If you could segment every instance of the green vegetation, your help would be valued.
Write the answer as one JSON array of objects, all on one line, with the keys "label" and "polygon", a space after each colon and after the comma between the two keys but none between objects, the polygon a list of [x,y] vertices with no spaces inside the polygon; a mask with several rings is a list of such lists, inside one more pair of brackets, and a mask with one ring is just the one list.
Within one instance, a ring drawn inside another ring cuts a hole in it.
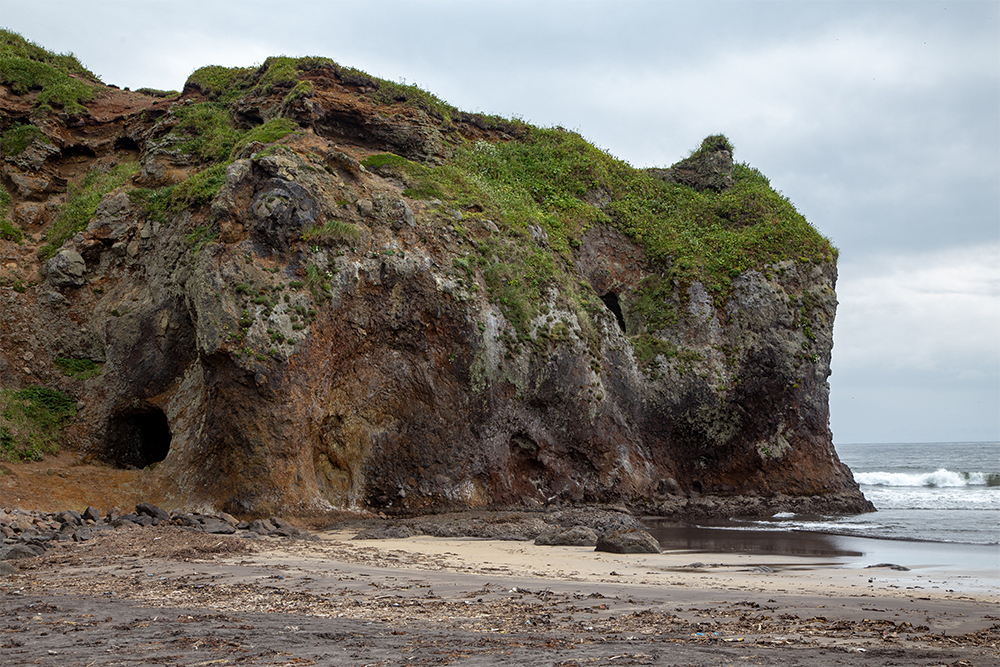
[{"label": "green vegetation", "polygon": [[39,257],[44,261],[56,255],[64,242],[84,229],[95,213],[101,200],[105,195],[123,185],[139,171],[138,162],[126,161],[110,167],[97,167],[92,169],[82,181],[69,185],[69,199],[61,209],[54,223],[44,237],[46,243],[39,249]]},{"label": "green vegetation", "polygon": [[17,243],[21,242],[23,238],[23,234],[21,230],[12,224],[8,218],[8,214],[12,205],[12,200],[10,195],[4,187],[0,184],[0,238]]},{"label": "green vegetation", "polygon": [[[598,222],[613,225],[640,243],[660,275],[644,282],[632,307],[643,317],[648,331],[656,331],[675,322],[677,316],[668,300],[675,284],[683,286],[700,280],[720,304],[729,293],[731,280],[744,271],[786,260],[823,261],[834,258],[836,251],[757,170],[743,164],[734,165],[734,187],[722,192],[699,192],[687,186],[663,182],[608,155],[571,131],[520,126],[518,140],[493,144],[480,141],[459,146],[450,162],[436,166],[415,163],[396,155],[375,155],[362,162],[367,169],[403,181],[407,197],[437,199],[498,224],[504,236],[478,245],[483,274],[492,297],[523,338],[527,322],[537,315],[549,287],[555,287],[577,313],[588,310],[584,292],[572,279],[573,250],[589,226]],[[723,135],[708,137],[695,153],[731,146]],[[536,229],[544,231],[545,241],[538,241]]]},{"label": "green vegetation", "polygon": [[206,103],[178,106],[171,112],[179,120],[170,133],[184,139],[176,147],[181,151],[195,156],[204,162],[218,162],[229,158],[240,136],[233,123],[227,108],[220,103]]},{"label": "green vegetation", "polygon": [[[171,134],[182,139],[175,145],[178,150],[195,156],[207,166],[181,183],[156,189],[136,188],[129,193],[132,200],[142,205],[147,217],[164,224],[184,209],[208,204],[225,183],[225,171],[240,149],[253,142],[272,143],[299,129],[298,123],[286,118],[276,118],[245,131],[237,130],[227,107],[220,103],[209,102],[180,107],[173,112],[179,121],[171,130]],[[202,235],[194,245],[199,249],[215,237]]]},{"label": "green vegetation", "polygon": [[194,228],[184,236],[185,242],[189,244],[194,252],[199,252],[206,244],[213,242],[218,235],[218,229],[210,225],[203,225]]},{"label": "green vegetation", "polygon": [[54,363],[59,367],[63,374],[76,379],[85,380],[100,375],[102,371],[100,364],[90,359],[79,359],[57,358]]},{"label": "green vegetation", "polygon": [[148,96],[160,98],[170,98],[179,96],[181,92],[174,90],[162,90],[143,87],[136,90],[135,92],[147,95]]},{"label": "green vegetation", "polygon": [[5,217],[0,217],[0,239],[11,241],[15,243],[20,243],[23,239],[23,232],[15,226]]},{"label": "green vegetation", "polygon": [[347,223],[334,219],[330,219],[322,226],[312,228],[305,231],[302,236],[302,239],[311,243],[324,244],[329,244],[343,242],[348,242],[356,240],[361,236],[361,228],[356,225],[351,223]]},{"label": "green vegetation", "polygon": [[181,151],[197,157],[204,163],[230,162],[241,148],[253,142],[272,143],[301,128],[296,122],[287,118],[275,118],[245,131],[237,129],[226,106],[219,103],[209,102],[182,106],[173,112],[179,122],[171,129],[171,134],[182,139],[175,147]]},{"label": "green vegetation", "polygon": [[327,273],[321,273],[319,269],[315,265],[311,265],[306,268],[305,287],[312,293],[313,299],[317,302],[321,302],[329,298],[330,285]]},{"label": "green vegetation", "polygon": [[34,461],[40,460],[44,454],[57,452],[62,439],[62,430],[76,414],[76,402],[74,398],[58,390],[40,386],[31,386],[20,390],[5,389],[0,391],[0,460],[15,461],[29,460]]},{"label": "green vegetation", "polygon": [[27,124],[15,124],[0,136],[0,155],[8,157],[13,157],[21,154],[36,140],[40,140],[46,143],[51,143],[49,139],[38,128],[33,125]]},{"label": "green vegetation", "polygon": [[293,120],[286,118],[277,118],[268,121],[249,130],[242,134],[235,144],[233,152],[234,154],[244,147],[254,142],[271,143],[279,140],[287,135],[300,129],[299,125]]},{"label": "green vegetation", "polygon": [[646,332],[630,338],[635,350],[636,356],[641,366],[648,366],[657,356],[662,356],[667,359],[677,359],[689,365],[694,362],[701,360],[701,356],[696,352],[683,349],[668,341],[656,337]]},{"label": "green vegetation", "polygon": [[643,318],[646,331],[653,334],[677,323],[677,314],[673,307],[668,304],[671,298],[671,286],[661,275],[653,274],[643,280],[636,291],[636,298],[631,305],[631,310],[637,313]]},{"label": "green vegetation", "polygon": [[203,206],[209,203],[225,183],[225,173],[226,163],[213,165],[196,173],[179,184],[156,189],[136,188],[129,191],[129,197],[135,203],[142,205],[145,213],[150,219],[161,223],[165,223],[186,208]]},{"label": "green vegetation", "polygon": [[253,68],[230,68],[212,65],[200,68],[191,74],[184,87],[192,86],[197,88],[210,99],[226,102],[230,101],[239,95],[241,88],[240,84],[253,72]]},{"label": "green vegetation", "polygon": [[315,94],[315,86],[311,81],[305,80],[303,81],[299,81],[285,97],[282,102],[285,104],[289,104],[299,99],[311,97]]},{"label": "green vegetation", "polygon": [[82,66],[72,54],[55,54],[25,39],[18,34],[5,29],[0,29],[0,82],[7,84],[16,95],[23,95],[32,91],[39,91],[35,104],[36,108],[49,110],[53,106],[59,107],[68,113],[87,113],[84,104],[94,98],[94,83],[99,83],[98,77]]},{"label": "green vegetation", "polygon": [[[218,66],[208,66],[200,68],[190,75],[186,83],[186,87],[190,86],[198,89],[211,100],[227,104],[247,95],[269,95],[277,89],[294,90],[299,82],[299,73],[324,67],[338,67],[331,59],[311,57],[295,58],[283,56],[269,57],[259,68],[229,68]],[[299,89],[299,94],[303,93],[305,89]]]}]

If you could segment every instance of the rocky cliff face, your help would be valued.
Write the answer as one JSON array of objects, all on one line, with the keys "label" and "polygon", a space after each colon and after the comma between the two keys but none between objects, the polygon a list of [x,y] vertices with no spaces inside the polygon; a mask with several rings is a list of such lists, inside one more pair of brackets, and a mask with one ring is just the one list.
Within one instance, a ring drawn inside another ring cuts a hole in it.
[{"label": "rocky cliff face", "polygon": [[[458,112],[416,89],[380,81],[321,59],[273,59],[257,70],[199,69],[179,97],[121,91],[89,82],[91,94],[74,113],[38,103],[45,90],[0,82],[5,234],[0,246],[5,266],[0,277],[0,384],[8,391],[41,384],[72,395],[79,403],[65,445],[116,466],[146,468],[160,502],[219,509],[244,515],[334,507],[406,510],[615,501],[662,514],[757,514],[784,508],[860,512],[870,508],[832,447],[827,403],[836,275],[834,252],[753,169],[732,163],[731,145],[717,137],[673,170],[645,175],[595,150],[574,134]],[[68,360],[89,361],[100,373],[83,380],[64,373]],[[708,186],[698,187],[698,164],[708,164]]]}]

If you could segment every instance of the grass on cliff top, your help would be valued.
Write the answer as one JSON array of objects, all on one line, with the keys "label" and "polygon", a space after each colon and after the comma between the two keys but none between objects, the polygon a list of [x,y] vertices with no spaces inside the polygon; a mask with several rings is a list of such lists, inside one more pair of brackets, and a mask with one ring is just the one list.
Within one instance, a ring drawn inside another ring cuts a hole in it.
[{"label": "grass on cliff top", "polygon": [[[448,163],[438,166],[419,164],[391,154],[373,155],[364,162],[365,168],[402,179],[408,186],[404,194],[414,198],[442,200],[500,225],[505,238],[478,245],[490,294],[520,332],[537,313],[550,286],[582,298],[583,293],[574,287],[573,254],[586,230],[596,222],[612,225],[639,243],[663,279],[639,285],[637,307],[652,332],[674,320],[664,298],[674,285],[701,281],[720,303],[729,294],[732,279],[748,269],[760,269],[783,260],[822,261],[833,259],[836,251],[757,170],[743,164],[734,165],[735,186],[723,192],[699,192],[687,186],[663,182],[599,150],[572,131],[528,127],[519,140],[495,143],[479,142],[463,144]],[[537,241],[541,229],[548,240]],[[723,136],[709,137],[730,144]]]},{"label": "grass on cliff top", "polygon": [[301,73],[323,67],[337,67],[333,61],[327,58],[309,57],[294,58],[285,56],[268,57],[260,67],[241,68],[237,67],[231,68],[213,65],[200,68],[190,75],[185,85],[186,89],[190,87],[196,88],[211,100],[227,104],[249,95],[270,95],[277,90],[290,91],[299,83]]},{"label": "grass on cliff top", "polygon": [[40,460],[44,454],[56,453],[62,441],[64,429],[76,414],[76,401],[72,396],[51,388],[39,386],[30,386],[19,390],[8,389],[0,390],[0,460],[15,462],[26,460],[31,461]]},{"label": "grass on cliff top", "polygon": [[87,69],[71,54],[56,54],[27,40],[17,33],[0,28],[0,82],[8,85],[15,94],[23,95],[33,91],[40,91],[34,105],[39,109],[50,109],[54,106],[62,108],[66,113],[86,113],[84,105],[94,98],[94,84],[100,83],[99,78]]},{"label": "grass on cliff top", "polygon": [[301,80],[304,73],[325,68],[343,83],[363,88],[368,99],[380,105],[402,105],[420,109],[446,126],[459,119],[471,122],[485,129],[502,129],[509,131],[522,124],[501,117],[465,113],[416,85],[391,81],[372,76],[358,69],[342,66],[329,58],[276,56],[268,58],[258,67],[247,68],[214,66],[202,67],[191,74],[184,86],[196,88],[212,101],[229,104],[249,95],[268,95],[278,91],[286,93],[283,102],[288,103],[302,97],[309,97],[315,92],[311,82]]}]

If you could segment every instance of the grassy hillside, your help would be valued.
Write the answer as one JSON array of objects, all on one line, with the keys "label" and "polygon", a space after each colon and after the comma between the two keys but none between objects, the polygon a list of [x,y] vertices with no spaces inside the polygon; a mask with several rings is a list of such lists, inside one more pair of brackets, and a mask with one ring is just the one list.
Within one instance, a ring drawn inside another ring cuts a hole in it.
[{"label": "grassy hillside", "polygon": [[[721,305],[735,275],[782,261],[818,262],[834,260],[836,251],[760,173],[749,165],[736,163],[733,187],[721,192],[705,191],[656,179],[590,144],[581,135],[558,128],[538,128],[516,120],[466,114],[422,89],[383,80],[324,58],[273,57],[254,68],[201,67],[190,76],[184,90],[200,92],[206,101],[174,109],[177,120],[167,137],[172,150],[187,154],[203,170],[182,184],[154,190],[135,190],[134,199],[145,205],[150,216],[164,222],[186,207],[206,205],[223,184],[224,168],[249,141],[272,142],[301,127],[293,120],[295,101],[315,95],[315,86],[305,75],[320,69],[343,83],[359,86],[368,103],[387,108],[412,107],[435,119],[448,138],[450,158],[439,164],[419,163],[394,154],[374,154],[364,163],[370,170],[404,180],[408,197],[436,201],[498,224],[503,236],[475,244],[475,253],[455,260],[457,269],[482,277],[491,297],[521,332],[536,313],[549,287],[558,286],[561,295],[585,309],[593,299],[578,285],[572,259],[590,225],[610,225],[631,237],[645,249],[650,270],[661,277],[644,283],[646,301],[658,302],[657,293],[700,280]],[[70,55],[56,55],[8,31],[0,31],[0,79],[19,94],[37,93],[36,106],[40,112],[53,106],[82,111],[99,79]],[[236,111],[241,101],[270,98],[282,115],[250,128]],[[87,222],[79,211],[66,211],[57,218],[63,227],[42,252],[44,257]],[[15,151],[38,133],[31,126],[0,127],[5,154]],[[454,130],[463,122],[483,129],[490,140],[470,140]],[[724,136],[708,137],[698,151],[729,142]],[[437,222],[463,234],[463,225],[443,215]],[[91,196],[83,213],[97,205]],[[548,241],[535,242],[542,229]]]}]

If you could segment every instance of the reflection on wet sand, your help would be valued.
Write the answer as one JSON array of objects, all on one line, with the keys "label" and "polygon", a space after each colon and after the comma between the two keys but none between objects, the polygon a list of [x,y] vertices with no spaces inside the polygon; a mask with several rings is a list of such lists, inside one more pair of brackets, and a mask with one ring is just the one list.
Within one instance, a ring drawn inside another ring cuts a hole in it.
[{"label": "reflection on wet sand", "polygon": [[643,522],[664,550],[685,550],[716,553],[737,553],[837,557],[862,557],[864,553],[844,548],[836,536],[816,533],[777,531],[752,531],[702,527],[679,524],[647,517]]}]

